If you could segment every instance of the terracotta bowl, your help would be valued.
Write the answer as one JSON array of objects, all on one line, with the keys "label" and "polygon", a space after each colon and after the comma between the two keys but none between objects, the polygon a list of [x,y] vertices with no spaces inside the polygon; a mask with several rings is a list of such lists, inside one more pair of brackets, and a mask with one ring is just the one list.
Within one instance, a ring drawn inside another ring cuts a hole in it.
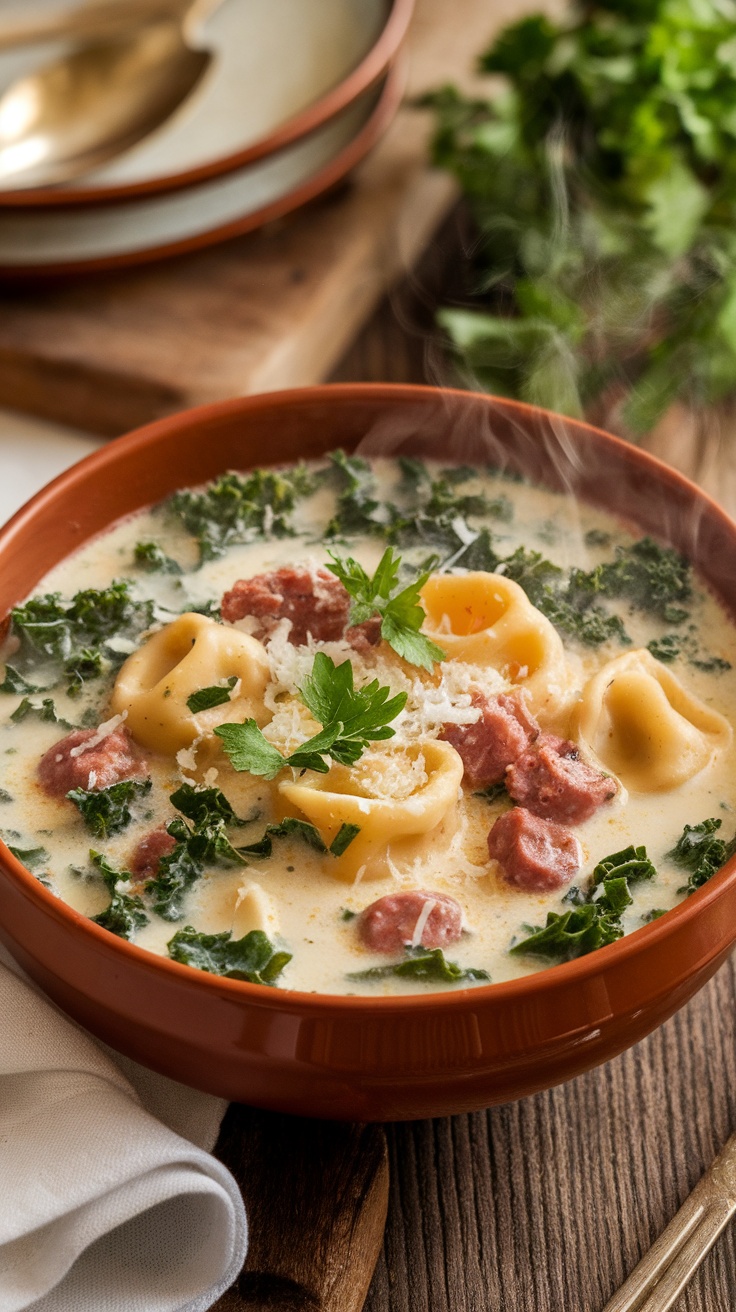
[{"label": "terracotta bowl", "polygon": [[[204,1090],[261,1106],[315,1116],[365,1120],[425,1117],[464,1111],[533,1093],[583,1072],[639,1040],[687,1001],[719,967],[736,939],[736,860],[667,915],[591,955],[508,983],[394,998],[339,997],[272,989],[210,976],[148,953],[108,933],[56,899],[0,845],[0,934],[26,970],[60,1006],[110,1045],[160,1071]],[[588,426],[514,403],[471,394],[410,387],[362,384],[304,389],[216,404],[166,419],[109,444],[41,491],[0,533],[1,614],[25,595],[51,566],[116,519],[165,496],[178,486],[199,483],[226,469],[319,455],[336,446],[459,458],[500,461],[556,488],[568,487],[581,498],[624,515],[644,532],[654,532],[688,554],[730,611],[736,613],[736,526],[714,503],[678,474],[639,450]]]}]

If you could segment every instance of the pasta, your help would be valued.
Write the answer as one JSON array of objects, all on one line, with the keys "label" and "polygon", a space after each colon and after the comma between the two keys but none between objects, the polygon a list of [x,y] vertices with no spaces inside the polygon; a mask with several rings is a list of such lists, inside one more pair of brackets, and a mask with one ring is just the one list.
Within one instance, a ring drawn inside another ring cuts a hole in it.
[{"label": "pasta", "polygon": [[736,638],[733,623],[683,559],[664,544],[638,538],[608,515],[498,473],[411,459],[366,461],[336,453],[325,463],[292,470],[230,474],[126,520],[58,566],[13,613],[0,692],[1,821],[5,840],[51,891],[110,933],[186,964],[261,985],[317,991],[380,994],[480,985],[529,973],[635,931],[709,878],[736,849]]}]

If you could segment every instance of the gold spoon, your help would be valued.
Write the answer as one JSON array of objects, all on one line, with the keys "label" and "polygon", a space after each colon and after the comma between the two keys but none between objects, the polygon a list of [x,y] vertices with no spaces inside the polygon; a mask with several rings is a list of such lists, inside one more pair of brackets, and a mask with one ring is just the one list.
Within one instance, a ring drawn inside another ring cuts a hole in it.
[{"label": "gold spoon", "polygon": [[100,165],[145,137],[163,123],[192,91],[213,58],[209,51],[193,49],[189,42],[195,25],[211,13],[223,0],[154,0],[145,5],[137,0],[91,6],[61,18],[40,20],[36,25],[0,31],[0,49],[62,38],[74,48],[11,84],[0,98],[0,189],[34,188],[68,181]]}]

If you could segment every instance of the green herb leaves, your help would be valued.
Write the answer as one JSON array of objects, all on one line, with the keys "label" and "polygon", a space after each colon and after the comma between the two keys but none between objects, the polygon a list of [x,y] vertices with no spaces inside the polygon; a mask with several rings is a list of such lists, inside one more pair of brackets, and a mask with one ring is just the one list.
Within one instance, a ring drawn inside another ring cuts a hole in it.
[{"label": "green herb leaves", "polygon": [[150,779],[143,780],[124,780],[105,788],[95,790],[73,789],[66,794],[67,798],[76,804],[89,831],[98,839],[104,839],[126,828],[132,818],[131,804],[149,793],[152,785]]},{"label": "green herb leaves", "polygon": [[311,673],[300,690],[301,700],[324,729],[285,758],[265,737],[252,718],[241,724],[224,724],[215,729],[234,768],[270,779],[286,766],[326,773],[329,769],[328,758],[345,765],[352,765],[358,760],[371,742],[389,739],[395,733],[389,726],[406,704],[407,693],[400,693],[391,698],[389,687],[380,687],[376,679],[362,689],[354,689],[352,664],[348,660],[337,666],[325,653],[317,652]]},{"label": "green herb leaves", "polygon": [[238,852],[244,856],[259,858],[268,858],[272,856],[273,841],[277,839],[295,837],[300,839],[317,852],[323,854],[329,853],[336,857],[341,856],[360,831],[358,826],[348,823],[343,823],[329,847],[325,843],[316,827],[309,822],[293,817],[287,817],[277,824],[267,826],[262,838],[253,844],[238,848]]},{"label": "green herb leaves", "polygon": [[199,933],[189,925],[175,934],[168,944],[169,955],[173,960],[209,973],[258,984],[273,985],[291,958],[291,954],[284,951],[276,951],[267,936],[261,930],[254,930],[238,940],[233,940],[230,932],[215,934]]},{"label": "green herb leaves", "polygon": [[362,566],[352,558],[343,559],[329,552],[332,563],[326,567],[342,582],[352,599],[350,618],[351,625],[361,624],[377,613],[381,618],[381,635],[397,653],[406,660],[431,672],[436,662],[444,659],[444,651],[419,631],[426,616],[419,599],[420,592],[429,577],[429,572],[423,573],[410,584],[400,589],[398,582],[400,558],[390,546],[385,551],[373,576],[369,576]]},{"label": "green herb leaves", "polygon": [[710,818],[694,826],[686,825],[674,848],[668,855],[678,866],[690,872],[687,885],[681,892],[692,893],[709,880],[727,861],[736,851],[736,836],[729,842],[717,837],[717,832],[721,827],[721,820],[717,818]]},{"label": "green herb leaves", "polygon": [[457,963],[446,960],[441,948],[407,947],[405,958],[400,961],[348,974],[347,978],[356,981],[385,979],[391,977],[415,979],[432,984],[450,984],[489,981],[491,976],[485,970],[473,968],[463,969]]},{"label": "green herb leaves", "polygon": [[456,347],[464,375],[481,379],[488,389],[571,414],[607,405],[612,390],[629,389],[622,420],[629,429],[643,434],[674,399],[694,406],[712,404],[733,393],[736,374],[736,175],[732,166],[736,127],[736,62],[733,57],[734,7],[687,0],[649,0],[644,6],[597,0],[570,5],[557,24],[539,13],[505,28],[481,61],[484,70],[507,78],[508,85],[490,101],[465,97],[449,86],[426,98],[436,111],[435,160],[458,177],[479,231],[467,284],[474,308],[445,309],[439,317]]},{"label": "green herb leaves", "polygon": [[655,879],[657,874],[644,846],[631,846],[601,859],[594,869],[587,891],[572,886],[562,900],[573,904],[572,909],[562,913],[548,912],[545,925],[540,928],[529,928],[529,934],[509,948],[512,955],[535,955],[556,962],[569,961],[615,941],[623,935],[622,914],[633,901],[629,887],[630,882]]},{"label": "green herb leaves", "polygon": [[230,545],[253,541],[260,537],[283,537],[292,534],[291,516],[298,498],[309,494],[314,489],[314,478],[303,467],[281,472],[259,468],[247,475],[227,472],[200,492],[189,490],[177,492],[165,505],[197,540],[200,553],[200,563],[220,557]]},{"label": "green herb leaves", "polygon": [[232,676],[226,680],[225,685],[216,685],[200,689],[190,695],[187,700],[187,707],[194,714],[225,704],[231,699],[230,694],[238,681],[236,676]]},{"label": "green herb leaves", "polygon": [[90,850],[90,859],[99,871],[111,896],[111,901],[105,911],[93,918],[95,923],[122,938],[130,939],[135,929],[144,927],[149,921],[142,901],[139,896],[130,894],[129,889],[132,876],[127,870],[117,871],[102,853]]}]

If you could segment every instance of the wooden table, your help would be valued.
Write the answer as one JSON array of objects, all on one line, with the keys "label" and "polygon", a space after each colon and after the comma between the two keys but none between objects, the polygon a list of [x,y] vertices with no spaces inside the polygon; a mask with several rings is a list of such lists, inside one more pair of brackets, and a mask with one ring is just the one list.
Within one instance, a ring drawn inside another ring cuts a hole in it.
[{"label": "wooden table", "polygon": [[[736,977],[733,958],[687,1007],[646,1040],[608,1064],[564,1086],[520,1102],[469,1115],[386,1127],[392,1176],[384,1244],[365,1305],[365,1312],[598,1312],[669,1220],[736,1125]],[[335,373],[340,380],[446,381],[447,366],[431,332],[431,299],[425,271],[416,297],[404,291],[385,303]],[[731,1312],[736,1306],[736,1230],[723,1235],[678,1305],[682,1312]],[[222,1312],[321,1312],[321,1306],[288,1294],[269,1302],[233,1291],[221,1301]],[[679,427],[676,463],[723,484],[725,473],[707,444],[698,448]],[[238,1145],[246,1140],[253,1112],[233,1106],[224,1125],[221,1153],[238,1175]]]}]

